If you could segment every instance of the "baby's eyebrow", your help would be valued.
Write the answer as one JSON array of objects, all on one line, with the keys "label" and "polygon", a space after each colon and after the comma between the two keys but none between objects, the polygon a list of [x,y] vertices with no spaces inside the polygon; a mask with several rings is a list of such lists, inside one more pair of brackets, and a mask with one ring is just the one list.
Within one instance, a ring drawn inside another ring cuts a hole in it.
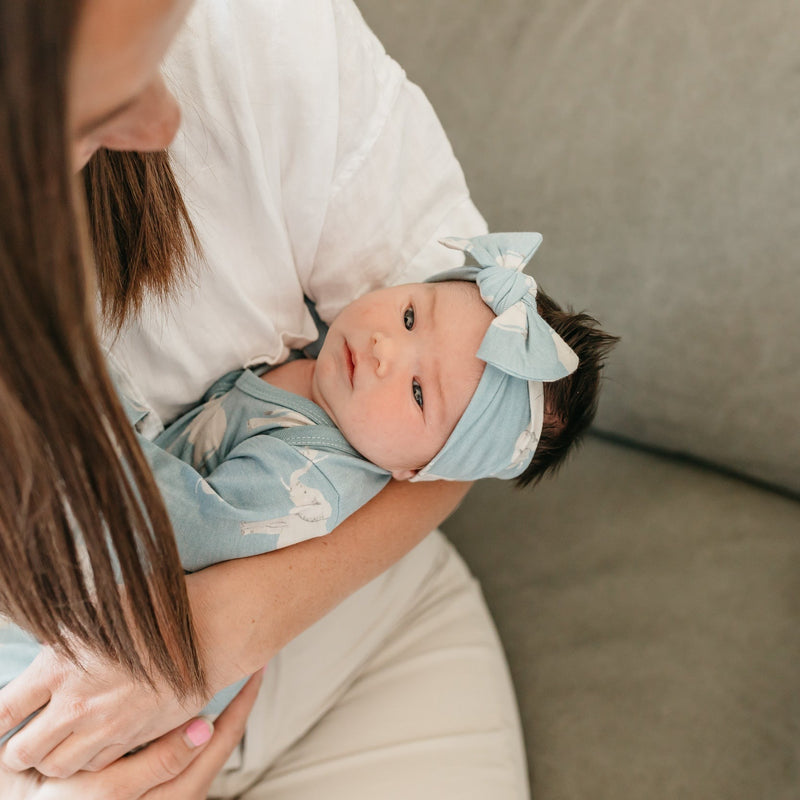
[{"label": "baby's eyebrow", "polygon": [[[431,352],[432,371],[427,382],[433,383],[436,397],[435,407],[437,412],[433,421],[441,425],[446,415],[446,406],[444,390],[441,379],[441,372],[440,353]],[[436,315],[438,294],[433,283],[426,286],[427,292],[427,321],[429,329],[436,329]]]},{"label": "baby's eyebrow", "polygon": [[431,321],[435,320],[436,309],[438,297],[438,293],[435,288],[435,284],[426,284],[425,287],[427,291],[428,299],[428,307],[427,312]]}]

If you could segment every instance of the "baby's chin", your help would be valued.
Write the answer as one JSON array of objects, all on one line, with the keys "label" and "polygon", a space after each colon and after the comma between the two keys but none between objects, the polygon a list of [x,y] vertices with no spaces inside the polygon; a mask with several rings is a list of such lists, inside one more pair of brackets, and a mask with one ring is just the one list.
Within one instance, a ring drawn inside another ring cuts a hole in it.
[{"label": "baby's chin", "polygon": [[350,443],[369,461],[392,475],[395,480],[407,480],[417,474],[422,467],[398,467],[396,460],[388,459],[382,459],[379,454],[365,452],[361,451],[353,442]]},{"label": "baby's chin", "polygon": [[392,471],[392,479],[400,481],[406,481],[414,477],[419,471],[419,469],[405,469],[403,470],[398,470]]},{"label": "baby's chin", "polygon": [[369,459],[373,463],[392,474],[393,479],[402,481],[407,480],[416,475],[424,465],[420,466],[415,464],[415,466],[397,466],[396,460],[391,464],[384,462],[382,464],[380,459]]}]

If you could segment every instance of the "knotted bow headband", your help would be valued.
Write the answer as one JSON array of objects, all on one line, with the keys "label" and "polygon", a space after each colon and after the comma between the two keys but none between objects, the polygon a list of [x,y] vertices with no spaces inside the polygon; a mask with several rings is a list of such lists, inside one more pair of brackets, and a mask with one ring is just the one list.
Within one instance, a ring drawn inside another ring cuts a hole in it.
[{"label": "knotted bow headband", "polygon": [[543,238],[537,233],[495,233],[468,239],[448,238],[441,241],[442,245],[465,252],[465,266],[435,274],[427,282],[459,280],[476,282],[483,300],[497,315],[487,330],[476,356],[487,363],[478,386],[466,410],[441,450],[412,480],[472,480],[483,477],[513,478],[522,473],[531,461],[541,433],[544,416],[543,383],[557,380],[574,372],[578,365],[578,358],[569,346],[539,315],[536,302],[537,284],[533,278],[521,272],[541,244]]}]

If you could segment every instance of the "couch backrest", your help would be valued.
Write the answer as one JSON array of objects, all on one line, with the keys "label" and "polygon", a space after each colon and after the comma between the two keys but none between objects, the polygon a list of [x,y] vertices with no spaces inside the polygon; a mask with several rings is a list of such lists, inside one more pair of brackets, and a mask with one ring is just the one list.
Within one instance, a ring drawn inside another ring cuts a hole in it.
[{"label": "couch backrest", "polygon": [[647,444],[696,456],[800,493],[800,47],[800,4],[793,0],[750,2],[592,2],[588,0],[421,0],[357,0],[369,24],[435,105],[463,164],[475,200],[494,230],[538,229],[546,239],[530,270],[558,300],[591,311],[624,340],[609,366],[598,428]]}]

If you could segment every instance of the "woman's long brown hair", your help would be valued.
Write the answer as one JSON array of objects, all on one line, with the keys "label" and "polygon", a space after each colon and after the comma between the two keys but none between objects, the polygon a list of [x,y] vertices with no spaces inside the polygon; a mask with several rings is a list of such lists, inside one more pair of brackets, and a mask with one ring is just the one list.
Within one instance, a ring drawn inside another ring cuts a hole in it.
[{"label": "woman's long brown hair", "polygon": [[[79,644],[121,663],[132,675],[150,682],[161,676],[182,696],[205,693],[204,675],[197,652],[183,575],[165,506],[111,384],[97,337],[95,310],[98,285],[111,323],[119,324],[150,289],[167,291],[184,260],[192,235],[165,156],[100,156],[85,178],[92,190],[89,206],[102,269],[99,285],[90,251],[85,199],[71,171],[66,119],[68,58],[80,1],[0,0],[0,459],[0,611],[46,643],[73,657]],[[126,599],[120,597],[119,582],[124,583]]]}]

